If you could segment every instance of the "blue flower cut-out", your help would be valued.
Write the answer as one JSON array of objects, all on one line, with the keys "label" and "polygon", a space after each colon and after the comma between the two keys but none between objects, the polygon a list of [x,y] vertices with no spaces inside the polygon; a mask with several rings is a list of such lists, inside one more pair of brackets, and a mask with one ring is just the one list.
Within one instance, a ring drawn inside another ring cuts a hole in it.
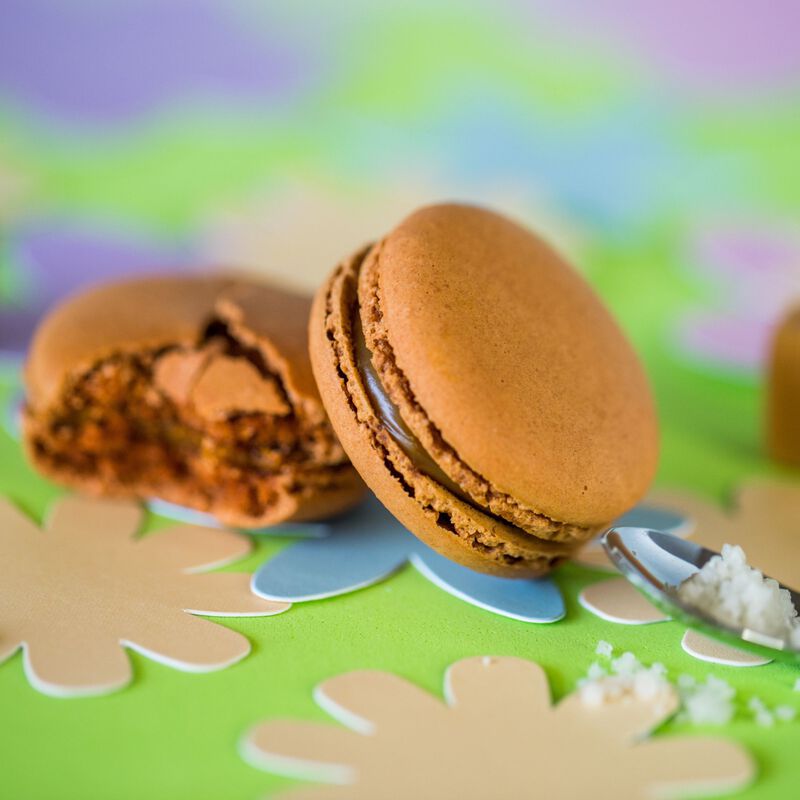
[{"label": "blue flower cut-out", "polygon": [[[328,521],[317,523],[287,523],[247,532],[258,535],[287,536],[299,539],[260,567],[252,578],[252,590],[263,598],[298,603],[342,595],[383,581],[409,562],[426,578],[455,597],[496,614],[528,622],[544,623],[557,621],[565,615],[564,602],[557,584],[549,577],[533,580],[512,580],[481,574],[448,560],[419,541],[388,512],[373,495],[353,511]],[[667,509],[641,504],[618,518],[613,525],[650,528],[680,535],[689,522],[686,518]],[[153,498],[146,502],[151,512],[187,523],[213,527],[221,524],[208,514]],[[18,438],[21,397],[17,394],[10,399],[5,411],[4,426],[13,437]]]},{"label": "blue flower cut-out", "polygon": [[[386,510],[375,497],[371,497],[358,508],[326,523],[328,536],[300,541],[286,548],[259,568],[252,578],[252,590],[263,598],[298,603],[342,595],[384,580],[410,562],[420,573],[445,591],[471,604],[500,615],[528,622],[544,623],[557,621],[565,615],[564,601],[557,585],[550,577],[532,580],[511,580],[479,573],[446,559],[419,541]],[[676,530],[686,522],[681,516],[641,505],[619,519],[616,524],[657,525],[660,530]]]}]

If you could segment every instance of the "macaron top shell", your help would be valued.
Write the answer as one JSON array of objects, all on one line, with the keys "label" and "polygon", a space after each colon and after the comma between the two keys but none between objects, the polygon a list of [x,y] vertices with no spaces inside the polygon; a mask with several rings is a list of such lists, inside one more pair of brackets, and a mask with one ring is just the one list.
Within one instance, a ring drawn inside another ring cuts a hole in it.
[{"label": "macaron top shell", "polygon": [[270,365],[279,373],[292,399],[304,406],[307,413],[321,419],[324,415],[307,355],[307,321],[311,303],[308,297],[272,287],[231,273],[203,276],[195,274],[141,276],[100,285],[67,298],[45,318],[34,335],[26,365],[26,383],[29,404],[35,407],[47,406],[56,399],[67,375],[115,352],[128,352],[177,344],[194,345],[204,326],[216,318],[233,327],[238,337],[262,353]]},{"label": "macaron top shell", "polygon": [[170,343],[194,344],[198,332],[209,316],[220,293],[233,282],[230,278],[219,276],[204,278],[185,276],[150,276],[102,284],[66,298],[46,316],[35,333],[26,362],[26,385],[29,403],[34,406],[45,406],[54,401],[68,372],[116,351],[125,352],[143,347],[157,347]]},{"label": "macaron top shell", "polygon": [[621,330],[586,281],[540,238],[505,218],[482,209],[457,204],[426,207],[411,215],[369,252],[360,276],[359,301],[369,343],[379,325],[404,388],[386,386],[410,427],[434,456],[450,474],[456,458],[498,491],[551,518],[589,526],[607,522],[634,504],[645,492],[655,472],[658,452],[657,422],[652,394],[640,363]]}]

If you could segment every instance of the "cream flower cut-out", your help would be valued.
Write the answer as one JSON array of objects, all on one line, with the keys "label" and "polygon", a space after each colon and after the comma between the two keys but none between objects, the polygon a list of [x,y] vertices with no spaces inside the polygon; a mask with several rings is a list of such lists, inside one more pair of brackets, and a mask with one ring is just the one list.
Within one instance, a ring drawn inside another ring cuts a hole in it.
[{"label": "cream flower cut-out", "polygon": [[[800,558],[792,557],[800,543],[800,484],[766,479],[752,479],[743,483],[726,509],[687,492],[659,490],[647,499],[652,505],[679,512],[693,522],[683,533],[705,547],[719,552],[725,543],[738,544],[744,549],[749,563],[788,586],[800,587]],[[582,605],[596,615],[613,622],[636,625],[665,621],[669,618],[650,603],[623,578],[615,578],[593,584],[582,592],[580,598]],[[770,662],[736,648],[729,647],[694,632],[684,637],[682,645],[687,653],[702,660],[734,666],[756,666]]]},{"label": "cream flower cut-out", "polygon": [[250,650],[248,639],[233,630],[191,615],[258,616],[277,614],[289,608],[288,604],[263,600],[251,594],[248,574],[200,572],[235,561],[250,551],[248,539],[232,532],[191,526],[182,526],[136,538],[144,513],[137,504],[68,496],[55,503],[42,530],[6,499],[0,499],[0,663],[22,646],[24,653],[24,669],[31,684],[41,692],[59,696],[97,694],[116,690],[131,681],[132,671],[124,646],[165,664],[188,671],[207,671],[222,668],[243,658]]},{"label": "cream flower cut-out", "polygon": [[739,789],[753,777],[753,762],[741,747],[725,739],[696,736],[646,738],[651,731],[678,708],[678,698],[669,683],[646,700],[628,692],[597,706],[586,705],[577,691],[552,707],[546,675],[536,663],[517,658],[473,657],[454,663],[445,674],[445,703],[393,674],[374,671],[352,672],[326,681],[315,690],[316,702],[345,726],[285,721],[266,722],[249,731],[243,743],[243,753],[249,762],[268,771],[331,784],[298,789],[281,796],[287,800],[395,800],[399,798],[429,798],[461,800],[496,798],[634,798],[671,797]]}]

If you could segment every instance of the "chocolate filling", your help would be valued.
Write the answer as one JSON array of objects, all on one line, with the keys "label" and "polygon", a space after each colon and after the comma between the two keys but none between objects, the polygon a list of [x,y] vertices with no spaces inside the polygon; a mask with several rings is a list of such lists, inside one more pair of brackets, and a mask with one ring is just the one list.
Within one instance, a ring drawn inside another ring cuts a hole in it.
[{"label": "chocolate filling", "polygon": [[367,345],[359,312],[356,307],[353,317],[354,356],[356,365],[374,410],[384,428],[410,460],[416,469],[441,485],[470,507],[528,537],[539,538],[499,517],[489,509],[479,504],[444,472],[403,420],[399,410],[387,394],[372,361],[371,353]]},{"label": "chocolate filling", "polygon": [[381,423],[415,466],[419,470],[448,489],[452,493],[471,505],[473,501],[461,489],[437,464],[404,422],[397,407],[387,395],[372,362],[370,351],[367,346],[359,313],[355,313],[353,324],[356,364],[373,407]]}]

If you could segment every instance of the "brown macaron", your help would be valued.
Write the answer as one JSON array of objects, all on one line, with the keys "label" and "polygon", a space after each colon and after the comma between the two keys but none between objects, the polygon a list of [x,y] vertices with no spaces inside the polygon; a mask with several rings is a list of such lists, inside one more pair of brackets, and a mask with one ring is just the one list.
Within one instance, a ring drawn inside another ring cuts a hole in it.
[{"label": "brown macaron", "polygon": [[336,439],[322,406],[308,359],[307,322],[311,299],[244,279],[221,276],[163,276],[141,278],[98,286],[65,301],[43,320],[34,337],[25,369],[26,401],[23,426],[26,448],[36,468],[54,480],[90,493],[113,496],[157,497],[211,513],[225,523],[249,528],[285,521],[321,518],[343,511],[359,500],[365,488]]},{"label": "brown macaron", "polygon": [[388,509],[425,543],[454,560],[479,571],[513,577],[543,575],[639,500],[654,477],[658,450],[658,429],[652,394],[641,365],[626,338],[589,285],[539,237],[495,213],[464,205],[437,205],[417,210],[380,242],[355,254],[338,267],[316,296],[310,322],[311,359],[320,392],[335,431],[358,471]]}]

